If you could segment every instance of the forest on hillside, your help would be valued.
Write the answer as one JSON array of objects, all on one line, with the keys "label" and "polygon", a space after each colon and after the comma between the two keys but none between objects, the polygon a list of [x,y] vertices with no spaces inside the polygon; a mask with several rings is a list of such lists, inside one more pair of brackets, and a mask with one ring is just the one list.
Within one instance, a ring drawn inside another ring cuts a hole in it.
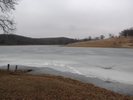
[{"label": "forest on hillside", "polygon": [[21,36],[13,34],[0,34],[0,45],[65,45],[65,44],[77,42],[77,40],[75,39],[67,38],[63,37],[55,38],[33,38]]}]

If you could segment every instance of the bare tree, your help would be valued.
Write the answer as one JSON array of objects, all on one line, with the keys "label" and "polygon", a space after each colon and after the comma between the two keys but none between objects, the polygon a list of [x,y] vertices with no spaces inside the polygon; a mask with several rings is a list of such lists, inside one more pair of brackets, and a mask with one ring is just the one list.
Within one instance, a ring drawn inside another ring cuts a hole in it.
[{"label": "bare tree", "polygon": [[87,37],[82,40],[84,41],[88,41],[88,38]]},{"label": "bare tree", "polygon": [[100,39],[104,39],[105,37],[106,36],[102,35],[101,34]]},{"label": "bare tree", "polygon": [[109,36],[109,38],[114,38],[115,36],[114,35],[110,33]]},{"label": "bare tree", "polygon": [[0,15],[0,29],[4,31],[3,32],[8,34],[13,33],[16,29],[15,24],[13,19],[10,19],[10,17],[8,13],[11,13],[12,10],[15,10],[15,5],[17,5],[19,0],[0,0],[0,10],[1,8]]},{"label": "bare tree", "polygon": [[125,38],[128,36],[132,37],[131,38],[131,44],[133,41],[133,27],[132,27],[128,29],[126,29],[124,30],[119,33],[121,37],[122,36],[125,36]]},{"label": "bare tree", "polygon": [[99,40],[100,38],[99,37],[95,37],[94,40]]},{"label": "bare tree", "polygon": [[91,41],[92,39],[92,37],[90,35],[88,40]]}]

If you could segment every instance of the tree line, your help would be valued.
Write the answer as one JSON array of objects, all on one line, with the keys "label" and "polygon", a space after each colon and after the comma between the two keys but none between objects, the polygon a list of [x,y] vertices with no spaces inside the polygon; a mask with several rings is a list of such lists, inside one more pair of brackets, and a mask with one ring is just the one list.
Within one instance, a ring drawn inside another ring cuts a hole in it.
[{"label": "tree line", "polygon": [[[119,32],[119,37],[122,36],[124,36],[126,38],[128,36],[130,36],[132,41],[130,42],[133,42],[133,27],[132,27],[128,29],[124,29],[123,31]],[[103,35],[98,36],[100,37],[95,37],[93,38],[90,36],[83,39],[82,41],[88,41],[97,40],[101,40],[105,38],[105,36]],[[118,36],[113,36],[115,35],[110,33],[109,36],[109,38],[113,38]]]},{"label": "tree line", "polygon": [[133,26],[132,28],[126,29],[120,32],[119,35],[121,36],[125,36],[125,38],[128,36],[133,37]]},{"label": "tree line", "polygon": [[[90,36],[83,39],[82,41],[88,41],[97,40],[101,40],[105,39],[105,36],[103,35],[101,35],[93,38]],[[115,35],[110,33],[109,36],[109,38],[113,38],[117,36],[113,36]]]},{"label": "tree line", "polygon": [[78,41],[75,39],[67,38],[63,37],[53,38],[33,38],[21,36],[13,34],[0,34],[0,45],[63,45],[76,42]]}]

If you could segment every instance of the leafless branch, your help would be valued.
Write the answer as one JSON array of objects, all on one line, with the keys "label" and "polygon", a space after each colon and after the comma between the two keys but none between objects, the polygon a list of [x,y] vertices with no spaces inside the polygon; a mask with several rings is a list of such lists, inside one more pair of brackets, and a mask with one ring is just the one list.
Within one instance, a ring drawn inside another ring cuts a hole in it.
[{"label": "leafless branch", "polygon": [[5,33],[9,33],[10,34],[14,32],[15,32],[16,28],[15,29],[15,24],[13,19],[11,20],[10,21],[7,17],[3,16],[0,16],[0,27],[4,32]]},{"label": "leafless branch", "polygon": [[9,17],[8,13],[11,13],[11,10],[15,10],[15,5],[17,5],[19,0],[0,0],[0,7],[1,11],[0,12],[4,14],[2,15],[0,15],[0,30],[1,28],[4,32],[5,33],[9,33],[9,34],[14,32],[16,30],[14,20],[13,19],[9,19]]},{"label": "leafless branch", "polygon": [[10,10],[15,10],[15,5],[19,4],[18,3],[17,4],[18,0],[0,0],[0,4],[1,12],[5,13],[10,12],[12,11]]}]

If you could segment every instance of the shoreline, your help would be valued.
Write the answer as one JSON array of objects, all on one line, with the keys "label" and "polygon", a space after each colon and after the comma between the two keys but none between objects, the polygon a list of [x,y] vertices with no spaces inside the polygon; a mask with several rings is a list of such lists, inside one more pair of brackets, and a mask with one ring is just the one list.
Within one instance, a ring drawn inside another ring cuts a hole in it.
[{"label": "shoreline", "polygon": [[83,45],[78,46],[74,45],[68,45],[70,44],[66,45],[0,45],[1,46],[53,46],[66,47],[84,47],[97,48],[118,48],[129,49],[133,49],[133,45],[132,47],[128,47],[116,46],[81,46]]},{"label": "shoreline", "polygon": [[[109,81],[104,81],[100,79],[96,78],[89,77],[85,77],[84,75],[75,74],[75,73],[66,72],[62,72],[51,68],[45,67],[34,67],[28,66],[18,65],[18,70],[22,70],[31,69],[35,70],[27,73],[32,74],[40,74],[38,75],[43,74],[58,75],[60,75],[64,77],[68,77],[82,82],[85,83],[91,83],[95,85],[96,86],[104,88],[108,90],[113,91],[119,94],[125,94],[133,96],[133,85],[129,84],[121,83],[117,82],[117,83]],[[11,65],[10,70],[14,70],[15,69],[15,65]],[[0,69],[7,69],[7,66],[0,66]]]},{"label": "shoreline", "polygon": [[28,44],[30,45],[0,45],[1,46],[61,46],[59,45],[32,45]]},{"label": "shoreline", "polygon": [[71,45],[73,46],[69,45],[64,45],[61,47],[88,47],[92,48],[90,47],[95,48],[118,48],[129,49],[133,49],[133,47],[125,47],[115,46],[109,47],[111,46],[81,46]]},{"label": "shoreline", "polygon": [[108,48],[106,47],[111,48],[133,48],[133,43],[131,41],[131,37],[126,37],[126,38],[123,36],[119,37],[109,38],[101,40],[86,41],[79,42],[68,44],[66,46],[81,47],[105,47]]}]

